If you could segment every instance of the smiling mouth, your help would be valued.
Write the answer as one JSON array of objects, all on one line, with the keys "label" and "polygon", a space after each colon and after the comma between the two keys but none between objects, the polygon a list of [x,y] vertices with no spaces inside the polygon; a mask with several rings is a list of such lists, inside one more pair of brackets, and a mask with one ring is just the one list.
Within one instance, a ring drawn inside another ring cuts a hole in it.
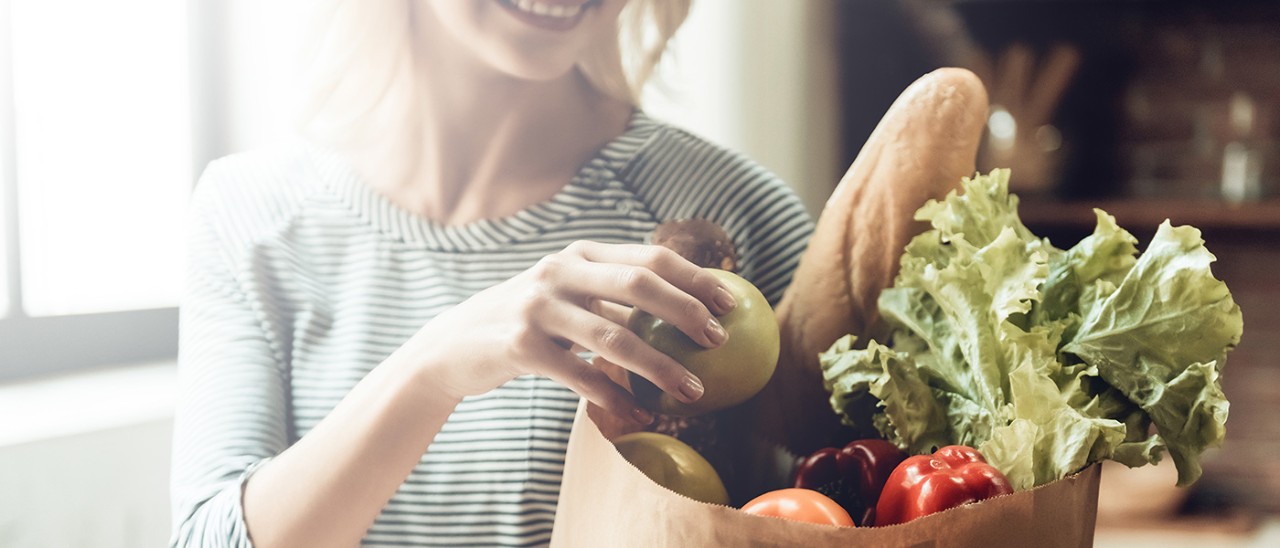
[{"label": "smiling mouth", "polygon": [[593,0],[577,5],[568,5],[556,3],[541,2],[536,0],[496,0],[519,19],[534,26],[550,30],[567,30],[575,26],[587,10],[600,4],[602,0]]}]

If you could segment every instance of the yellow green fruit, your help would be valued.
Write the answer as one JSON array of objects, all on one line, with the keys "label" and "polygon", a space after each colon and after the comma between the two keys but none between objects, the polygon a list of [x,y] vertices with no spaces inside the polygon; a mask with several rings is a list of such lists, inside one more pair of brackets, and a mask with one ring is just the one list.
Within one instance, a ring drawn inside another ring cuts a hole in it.
[{"label": "yellow green fruit", "polygon": [[631,383],[637,400],[648,409],[665,414],[683,416],[694,416],[740,404],[754,396],[767,384],[775,369],[779,353],[779,326],[773,311],[763,294],[750,282],[730,272],[708,268],[726,287],[738,304],[734,309],[718,318],[728,334],[728,340],[717,348],[707,348],[692,340],[674,325],[637,308],[629,318],[628,327],[647,343],[676,360],[701,380],[705,390],[704,395],[694,403],[686,404],[639,375],[631,374]]},{"label": "yellow green fruit", "polygon": [[613,442],[621,455],[657,484],[692,499],[708,503],[725,505],[729,504],[729,496],[720,478],[711,464],[688,445],[673,437],[652,432],[637,432],[618,437]]}]

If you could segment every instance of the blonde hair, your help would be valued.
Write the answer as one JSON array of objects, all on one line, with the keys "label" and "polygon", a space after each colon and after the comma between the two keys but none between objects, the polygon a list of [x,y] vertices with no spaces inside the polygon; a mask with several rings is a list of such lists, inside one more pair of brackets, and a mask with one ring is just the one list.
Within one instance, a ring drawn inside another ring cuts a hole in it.
[{"label": "blonde hair", "polygon": [[[400,83],[413,77],[414,55],[413,0],[326,0],[318,3],[313,15],[311,39],[302,52],[306,59],[305,80],[309,83],[308,98],[300,110],[299,121],[303,134],[331,141],[360,141],[376,130],[378,120],[371,119]],[[692,0],[628,0],[618,18],[616,34],[604,36],[605,43],[593,44],[576,68],[594,88],[611,97],[638,106],[643,89],[661,60],[669,41],[687,18]]]},{"label": "blonde hair", "polygon": [[653,74],[667,48],[668,43],[687,17],[692,0],[630,0],[619,16],[616,39],[592,48],[586,58],[579,62],[578,67],[591,84],[603,93],[638,106],[643,88]]}]

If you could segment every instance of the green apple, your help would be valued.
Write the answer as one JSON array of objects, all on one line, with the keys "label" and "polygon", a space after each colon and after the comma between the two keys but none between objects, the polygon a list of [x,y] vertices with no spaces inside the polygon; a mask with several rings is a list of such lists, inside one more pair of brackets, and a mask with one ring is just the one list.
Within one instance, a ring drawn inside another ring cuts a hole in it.
[{"label": "green apple", "polygon": [[738,304],[734,309],[718,318],[728,334],[728,340],[717,348],[707,348],[692,340],[675,326],[637,308],[629,318],[627,327],[647,343],[676,360],[701,380],[705,391],[700,399],[692,403],[685,403],[663,391],[646,379],[633,373],[630,377],[633,390],[638,401],[645,407],[658,413],[682,416],[695,416],[740,404],[757,394],[769,381],[775,369],[779,353],[779,326],[773,311],[763,294],[751,283],[735,274],[722,270],[706,268],[720,279]]},{"label": "green apple", "polygon": [[618,437],[613,442],[621,455],[657,484],[692,499],[713,504],[727,505],[730,500],[725,487],[712,465],[688,445],[673,437],[662,434],[647,432],[636,432]]}]

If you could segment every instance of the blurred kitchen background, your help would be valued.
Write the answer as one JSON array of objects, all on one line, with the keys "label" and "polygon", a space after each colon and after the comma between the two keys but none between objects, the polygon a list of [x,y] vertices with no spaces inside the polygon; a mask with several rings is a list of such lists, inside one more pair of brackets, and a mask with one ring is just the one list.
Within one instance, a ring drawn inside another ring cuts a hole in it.
[{"label": "blurred kitchen background", "polygon": [[[1245,316],[1245,334],[1223,377],[1232,404],[1227,443],[1207,457],[1205,478],[1192,489],[1175,490],[1168,466],[1136,471],[1106,468],[1097,537],[1098,546],[1280,546],[1280,276],[1280,6],[1270,0],[697,0],[645,104],[649,112],[748,154],[792,183],[815,214],[891,101],[913,79],[937,66],[965,66],[983,76],[994,104],[978,167],[1011,167],[1025,222],[1063,247],[1092,230],[1092,207],[1103,207],[1145,241],[1163,219],[1199,226]],[[154,546],[166,543],[169,517],[167,491],[184,208],[195,178],[210,159],[289,137],[297,96],[297,45],[305,27],[307,0],[0,0],[0,546]]]}]

